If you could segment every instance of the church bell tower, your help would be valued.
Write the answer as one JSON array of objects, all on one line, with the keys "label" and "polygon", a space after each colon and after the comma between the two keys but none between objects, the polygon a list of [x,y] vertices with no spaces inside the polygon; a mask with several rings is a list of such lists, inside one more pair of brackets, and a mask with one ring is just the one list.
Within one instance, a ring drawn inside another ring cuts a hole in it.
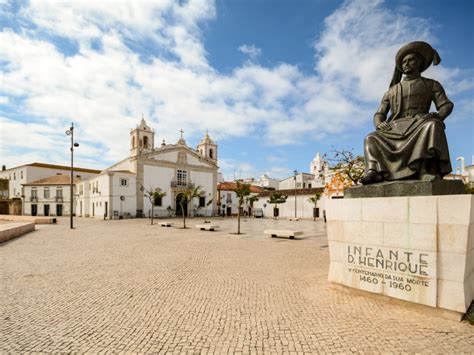
[{"label": "church bell tower", "polygon": [[142,116],[141,123],[137,125],[135,129],[131,130],[130,135],[130,156],[134,157],[143,154],[152,152],[154,148],[154,136],[155,132],[148,126]]},{"label": "church bell tower", "polygon": [[215,162],[217,162],[217,144],[215,144],[213,140],[209,137],[207,130],[206,129],[206,134],[205,136],[197,146],[197,150],[200,155],[211,160]]}]

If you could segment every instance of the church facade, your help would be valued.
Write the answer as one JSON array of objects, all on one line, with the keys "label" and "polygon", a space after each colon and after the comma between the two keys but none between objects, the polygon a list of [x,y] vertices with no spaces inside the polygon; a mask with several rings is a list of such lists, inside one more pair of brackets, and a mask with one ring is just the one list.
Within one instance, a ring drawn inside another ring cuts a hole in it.
[{"label": "church facade", "polygon": [[[190,188],[200,187],[201,195],[193,200],[188,207],[202,215],[211,215],[217,208],[217,197],[218,153],[217,146],[207,133],[195,149],[188,147],[182,133],[176,144],[167,144],[163,141],[159,146],[155,148],[155,133],[142,118],[141,122],[130,133],[130,155],[124,159],[104,170],[97,176],[80,183],[77,188],[76,215],[86,217],[104,218],[105,219],[135,217],[148,217],[151,213],[151,202],[146,196],[148,191],[159,189],[166,194],[154,207],[154,216],[176,216],[182,213],[179,203],[180,195]],[[188,211],[184,213],[190,214],[194,212]]]}]

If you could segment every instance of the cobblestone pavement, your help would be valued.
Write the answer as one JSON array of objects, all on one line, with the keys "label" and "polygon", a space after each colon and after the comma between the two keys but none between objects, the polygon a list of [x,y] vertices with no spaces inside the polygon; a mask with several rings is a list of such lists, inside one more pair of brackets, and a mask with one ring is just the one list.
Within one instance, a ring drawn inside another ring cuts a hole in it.
[{"label": "cobblestone pavement", "polygon": [[[59,225],[42,225],[34,232],[0,246],[0,353],[60,352],[203,353],[348,353],[353,352],[474,353],[474,327],[466,323],[442,318],[417,308],[339,291],[327,286],[328,254],[325,226],[322,222],[300,221],[249,220],[242,223],[243,235],[229,234],[236,231],[236,220],[217,220],[223,230],[216,232],[150,226],[146,220],[97,221],[77,218],[75,231],[68,229],[68,219],[61,219]],[[263,228],[297,226],[305,231],[305,237],[298,240],[263,237]],[[187,221],[191,227],[202,220],[192,219]]]}]

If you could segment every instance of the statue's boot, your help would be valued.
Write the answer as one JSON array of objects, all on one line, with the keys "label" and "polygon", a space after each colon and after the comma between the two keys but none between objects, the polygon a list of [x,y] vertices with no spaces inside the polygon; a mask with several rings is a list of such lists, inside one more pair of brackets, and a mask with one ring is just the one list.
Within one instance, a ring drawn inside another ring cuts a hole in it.
[{"label": "statue's boot", "polygon": [[361,179],[360,182],[364,185],[372,184],[375,183],[379,183],[383,181],[383,178],[377,171],[370,169],[365,174]]}]

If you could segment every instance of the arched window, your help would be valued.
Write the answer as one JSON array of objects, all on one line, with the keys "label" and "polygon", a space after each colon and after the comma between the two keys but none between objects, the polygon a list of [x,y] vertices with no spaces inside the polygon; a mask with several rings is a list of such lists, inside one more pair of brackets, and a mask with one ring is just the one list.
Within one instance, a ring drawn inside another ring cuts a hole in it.
[{"label": "arched window", "polygon": [[132,140],[132,148],[135,148],[136,146],[135,138],[133,135]]},{"label": "arched window", "polygon": [[143,144],[142,139],[139,139],[139,147],[142,148]]},{"label": "arched window", "polygon": [[210,149],[209,152],[209,156],[212,160],[214,157],[213,158],[214,153],[213,155],[213,149]]},{"label": "arched window", "polygon": [[148,148],[148,138],[146,135],[143,139],[143,142],[144,148]]}]

